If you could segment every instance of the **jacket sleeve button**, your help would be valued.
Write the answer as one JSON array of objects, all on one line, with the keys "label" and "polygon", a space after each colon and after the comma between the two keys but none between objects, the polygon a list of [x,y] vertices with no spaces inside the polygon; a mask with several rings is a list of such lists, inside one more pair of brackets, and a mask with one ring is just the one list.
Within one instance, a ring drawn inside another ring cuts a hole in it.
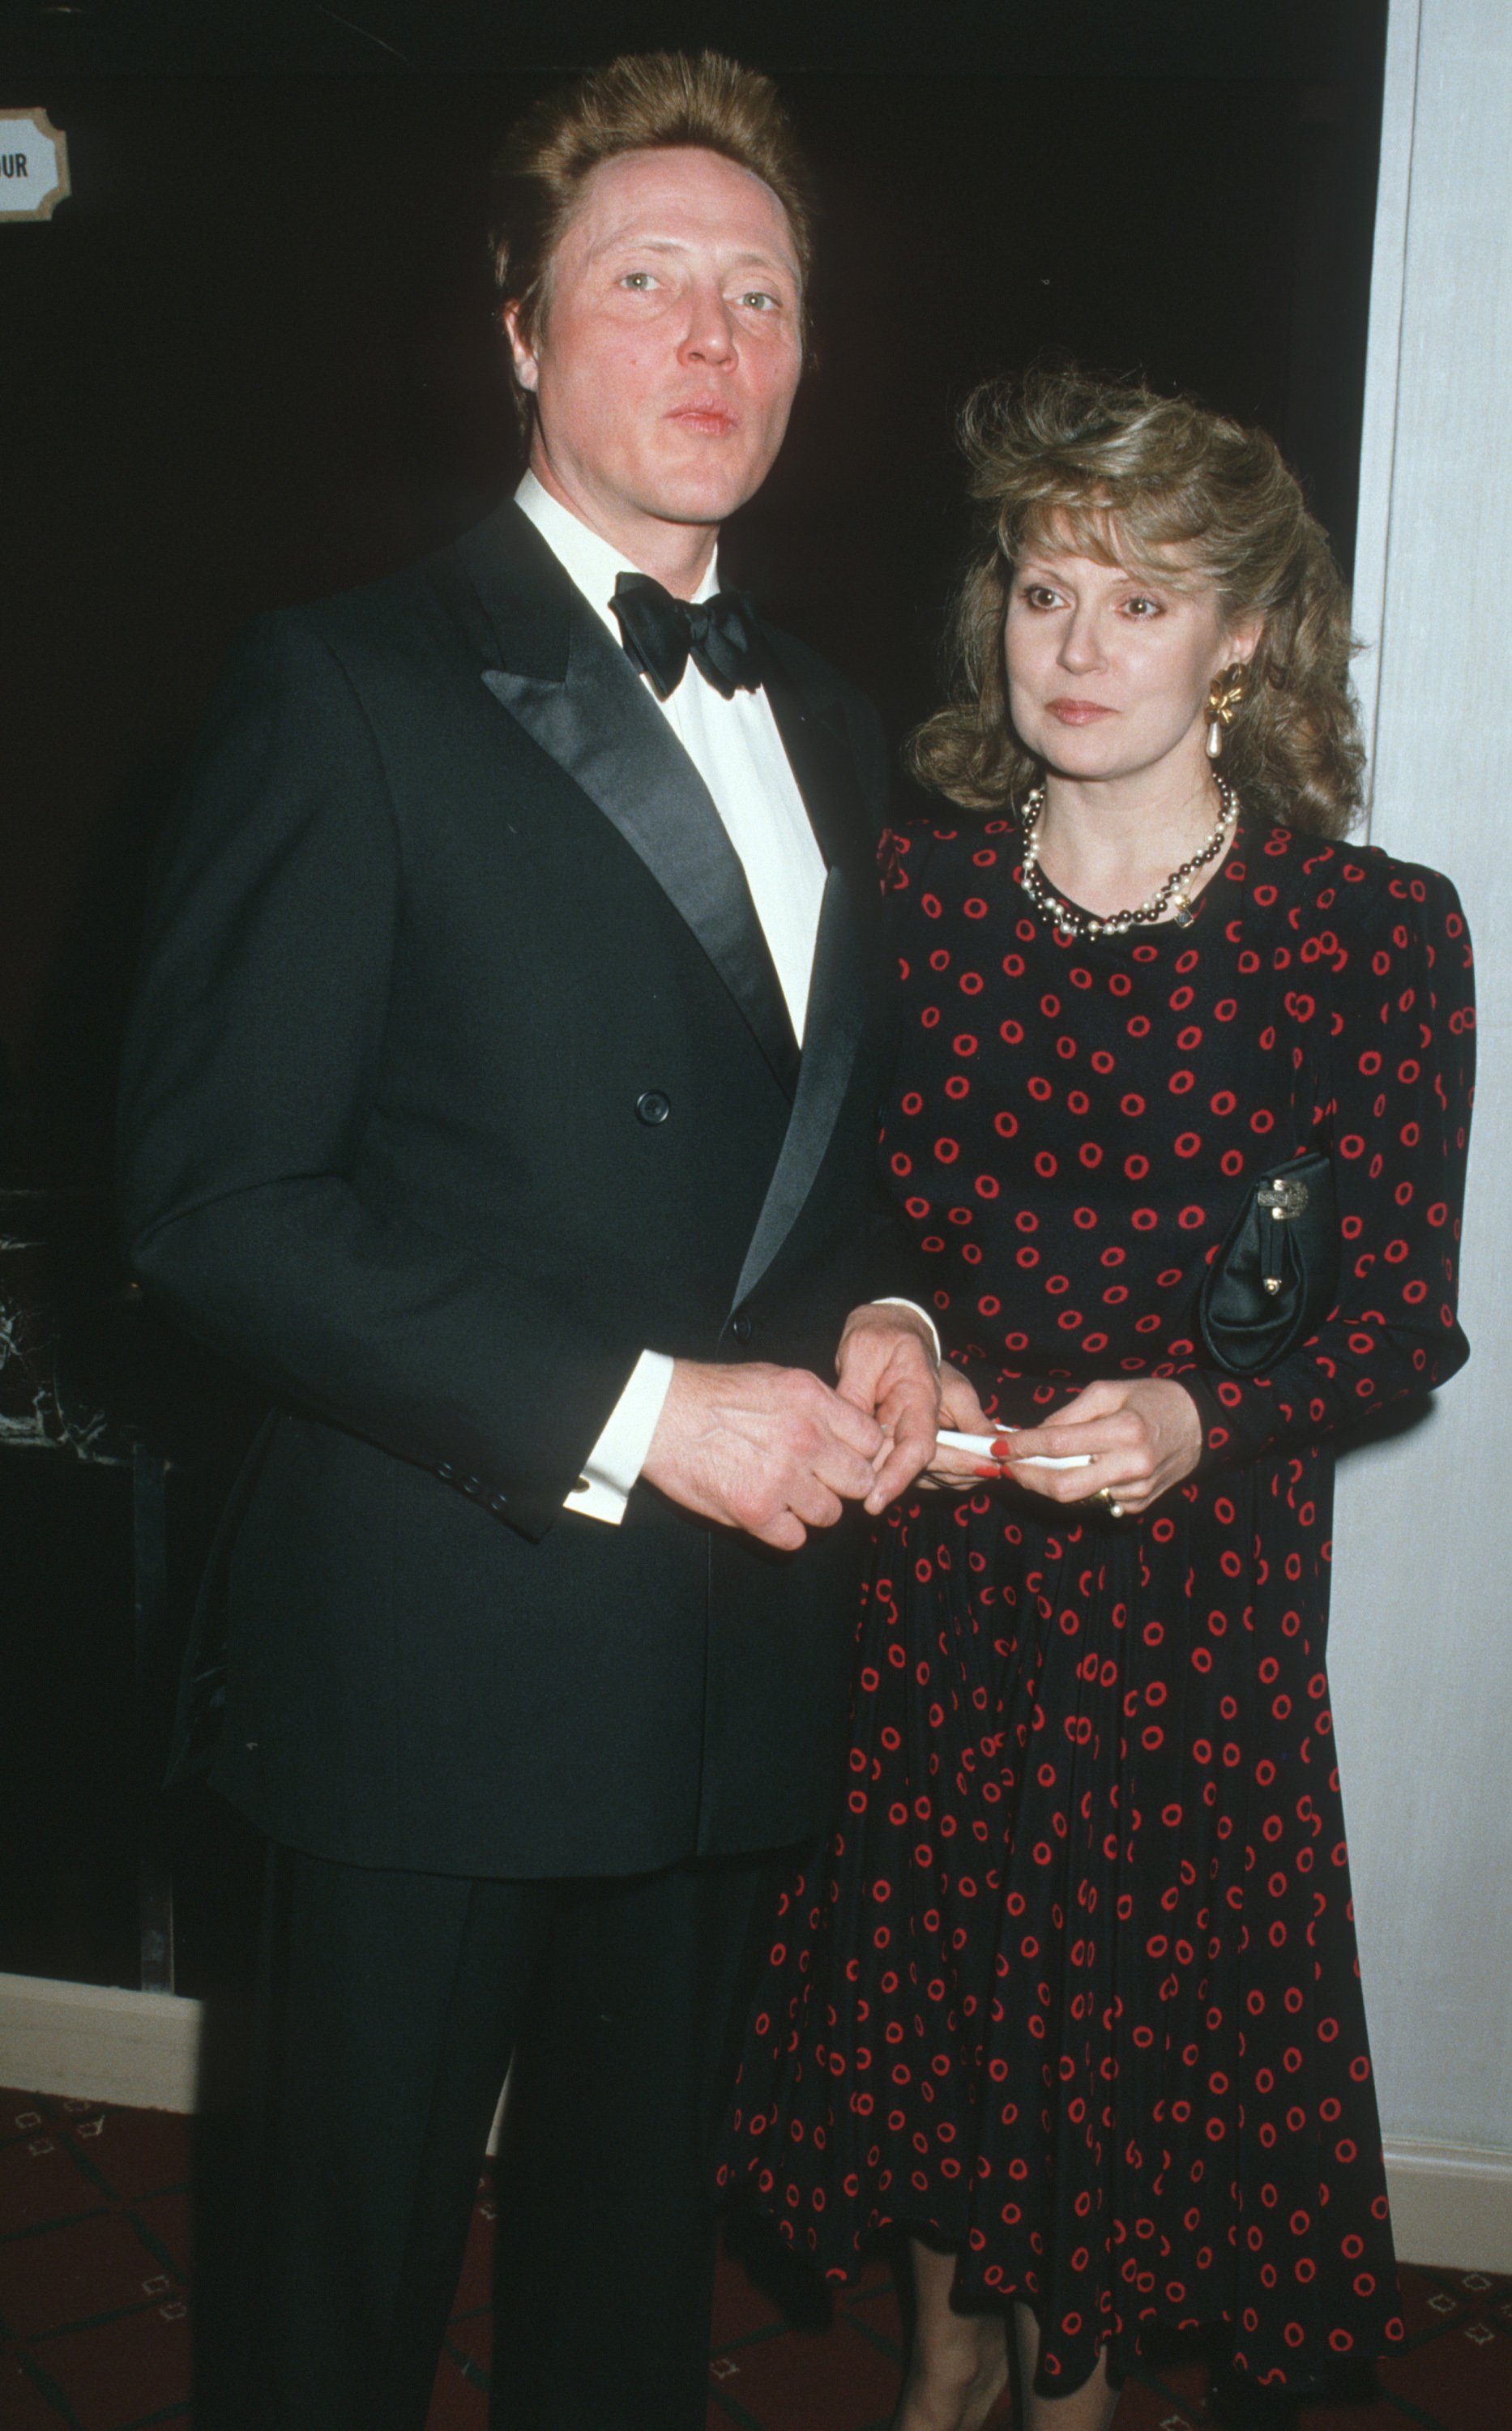
[{"label": "jacket sleeve button", "polygon": [[507,1506],[507,1498],[502,1492],[496,1492],[489,1498],[488,1508],[496,1514],[502,1512]]},{"label": "jacket sleeve button", "polygon": [[480,1481],[474,1475],[460,1481],[462,1492],[469,1496],[476,1496],[480,1490]]},{"label": "jacket sleeve button", "polygon": [[641,1094],[636,1100],[635,1113],[640,1121],[648,1126],[657,1126],[665,1121],[671,1112],[670,1100],[663,1091],[649,1090]]},{"label": "jacket sleeve button", "polygon": [[438,1465],[436,1472],[438,1478],[445,1482],[450,1482],[455,1474],[451,1463],[444,1462]]},{"label": "jacket sleeve button", "polygon": [[750,1340],[753,1330],[752,1321],[748,1314],[741,1312],[732,1320],[731,1330],[735,1340],[743,1345]]}]

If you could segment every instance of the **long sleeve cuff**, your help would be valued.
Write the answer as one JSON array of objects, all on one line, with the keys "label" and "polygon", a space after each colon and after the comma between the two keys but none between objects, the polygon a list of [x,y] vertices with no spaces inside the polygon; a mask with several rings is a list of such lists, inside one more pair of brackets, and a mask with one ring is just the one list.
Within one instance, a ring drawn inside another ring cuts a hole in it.
[{"label": "long sleeve cuff", "polygon": [[913,1299],[900,1296],[892,1295],[880,1298],[869,1304],[879,1306],[896,1306],[906,1308],[918,1316],[928,1329],[932,1343],[936,1361],[942,1356],[940,1336],[934,1321],[928,1312]]},{"label": "long sleeve cuff", "polygon": [[671,1383],[674,1366],[672,1357],[647,1350],[643,1351],[598,1439],[586,1459],[579,1484],[564,1500],[563,1509],[612,1525],[620,1524],[630,1493],[640,1475]]}]

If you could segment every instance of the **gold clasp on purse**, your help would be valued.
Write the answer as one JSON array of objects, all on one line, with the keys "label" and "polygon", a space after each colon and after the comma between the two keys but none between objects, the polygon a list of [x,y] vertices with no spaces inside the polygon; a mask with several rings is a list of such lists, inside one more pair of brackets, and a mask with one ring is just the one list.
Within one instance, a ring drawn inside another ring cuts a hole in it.
[{"label": "gold clasp on purse", "polygon": [[[1274,1224],[1294,1220],[1307,1205],[1309,1196],[1306,1184],[1298,1177],[1280,1175],[1257,1185],[1256,1201],[1260,1208],[1268,1212]],[[1282,1288],[1280,1276],[1272,1272],[1262,1276],[1263,1288],[1270,1297],[1278,1294]]]},{"label": "gold clasp on purse", "polygon": [[1298,1178],[1279,1176],[1259,1185],[1256,1194],[1258,1204],[1270,1213],[1273,1221],[1280,1222],[1292,1220],[1305,1209],[1309,1195],[1306,1184]]}]

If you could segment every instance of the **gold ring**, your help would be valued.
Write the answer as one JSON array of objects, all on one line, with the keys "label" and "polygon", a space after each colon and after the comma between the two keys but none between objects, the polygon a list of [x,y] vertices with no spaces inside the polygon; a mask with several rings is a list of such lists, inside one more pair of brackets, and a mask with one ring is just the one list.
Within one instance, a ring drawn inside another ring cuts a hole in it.
[{"label": "gold ring", "polygon": [[1125,1515],[1124,1507],[1117,1501],[1111,1488],[1104,1487],[1098,1490],[1095,1498],[1106,1506],[1111,1516],[1121,1519]]}]

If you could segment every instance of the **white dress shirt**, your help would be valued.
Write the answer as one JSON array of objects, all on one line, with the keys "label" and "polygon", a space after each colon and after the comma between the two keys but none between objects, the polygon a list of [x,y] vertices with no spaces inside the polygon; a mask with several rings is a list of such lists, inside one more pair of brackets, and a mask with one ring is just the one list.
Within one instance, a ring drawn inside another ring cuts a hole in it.
[{"label": "white dress shirt", "polygon": [[[682,679],[660,708],[708,789],[743,869],[798,1040],[801,1043],[826,870],[765,691],[737,691],[727,700],[689,659]],[[673,1360],[648,1349],[642,1353],[564,1508],[616,1525],[647,1456],[672,1377]],[[526,472],[515,499],[618,646],[622,634],[610,604],[620,574],[643,571],[551,495],[531,472]],[[695,597],[703,600],[719,589],[716,561],[713,559]]]}]

